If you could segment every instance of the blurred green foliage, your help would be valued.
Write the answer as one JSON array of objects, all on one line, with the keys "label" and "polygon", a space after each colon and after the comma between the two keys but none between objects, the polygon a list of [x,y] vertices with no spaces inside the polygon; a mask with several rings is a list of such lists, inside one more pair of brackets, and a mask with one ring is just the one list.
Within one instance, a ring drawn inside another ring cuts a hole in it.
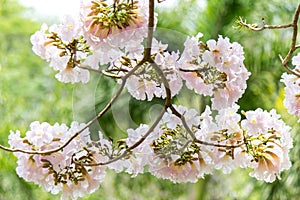
[{"label": "blurred green foliage", "polygon": [[[283,85],[279,82],[280,76],[284,70],[281,66],[278,54],[286,55],[290,44],[290,30],[267,30],[263,32],[240,31],[233,28],[234,22],[238,16],[243,16],[251,23],[262,24],[261,20],[262,16],[268,24],[276,24],[289,23],[297,5],[297,1],[289,0],[284,2],[277,0],[266,1],[252,0],[189,0],[179,1],[174,7],[162,6],[173,0],[168,0],[157,6],[158,18],[158,29],[156,36],[164,42],[169,44],[169,50],[181,49],[186,35],[195,35],[198,31],[204,34],[203,41],[217,38],[219,34],[229,37],[232,42],[236,41],[243,45],[246,59],[245,64],[252,74],[245,94],[239,102],[242,110],[256,109],[258,107],[269,110],[275,107],[292,129],[295,147],[290,154],[293,164],[292,168],[282,174],[282,180],[269,184],[258,181],[248,176],[249,170],[235,170],[231,175],[224,175],[217,171],[213,176],[209,176],[195,184],[174,184],[165,180],[160,180],[148,174],[140,175],[133,179],[126,173],[117,174],[109,172],[99,190],[83,199],[182,199],[297,199],[300,195],[300,178],[298,174],[300,170],[300,146],[299,125],[294,118],[287,114],[282,104],[283,98]],[[38,30],[41,22],[34,22],[24,16],[25,8],[19,5],[16,0],[0,0],[0,113],[2,117],[0,123],[0,143],[6,145],[9,130],[19,130],[24,133],[31,122],[37,120],[46,121],[52,124],[56,122],[69,124],[73,119],[88,120],[96,112],[103,108],[115,91],[115,82],[109,79],[93,77],[97,87],[62,84],[54,79],[55,72],[36,56],[32,53],[29,39],[31,34]],[[138,123],[151,121],[162,103],[159,99],[149,103],[134,100],[124,92],[120,100],[113,108],[99,123],[101,128],[107,135],[118,139],[126,137],[125,131],[127,127],[135,127]],[[11,153],[0,151],[0,200],[36,200],[59,199],[59,195],[55,196],[47,193],[37,186],[19,179],[15,172],[16,160]],[[199,97],[185,98],[193,94],[188,90],[183,90],[175,101],[192,105],[201,110],[207,99]],[[96,96],[90,107],[84,107],[90,102],[82,92],[88,95],[91,91]],[[120,116],[127,115],[131,118],[122,123],[117,121],[117,112],[123,112]],[[99,127],[94,127],[95,133]],[[128,110],[119,109],[128,107]]]}]

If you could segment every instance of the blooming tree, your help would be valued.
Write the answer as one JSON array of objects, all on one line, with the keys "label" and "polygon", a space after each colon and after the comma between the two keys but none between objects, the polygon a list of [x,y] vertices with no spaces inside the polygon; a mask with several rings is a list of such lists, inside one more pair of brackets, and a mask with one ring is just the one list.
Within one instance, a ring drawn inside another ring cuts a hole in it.
[{"label": "blooming tree", "polygon": [[[280,179],[280,173],[290,168],[291,164],[288,154],[293,145],[289,127],[281,119],[275,110],[267,111],[260,109],[238,112],[239,108],[238,102],[247,88],[246,82],[251,73],[245,68],[243,47],[238,42],[231,42],[229,38],[220,35],[217,40],[201,41],[202,33],[186,38],[183,52],[167,52],[167,46],[153,36],[157,20],[154,11],[155,0],[144,1],[118,0],[111,2],[104,0],[82,0],[80,10],[77,17],[65,16],[60,24],[48,25],[44,24],[31,38],[34,53],[50,63],[51,67],[58,72],[55,76],[57,80],[66,83],[87,83],[90,79],[90,73],[95,73],[115,80],[119,87],[115,94],[103,109],[91,121],[84,123],[74,121],[69,125],[56,123],[52,125],[46,122],[32,122],[28,131],[24,135],[17,131],[11,131],[8,142],[11,148],[1,146],[1,149],[12,152],[18,158],[17,174],[26,180],[34,182],[53,194],[62,193],[61,199],[75,199],[95,191],[103,181],[107,168],[118,172],[126,172],[135,176],[146,171],[159,178],[168,179],[174,182],[194,182],[217,169],[226,174],[239,167],[252,169],[250,176],[268,182],[273,182],[276,178]],[[152,101],[154,97],[165,99],[164,106],[152,124],[141,124],[135,129],[128,127],[127,133],[128,137],[117,141],[105,137],[105,134],[99,131],[99,141],[91,141],[89,127],[103,117],[118,99],[125,88],[134,99]],[[293,28],[292,45],[288,54],[285,58],[280,57],[283,67],[289,72],[282,75],[282,81],[285,85],[286,94],[284,104],[290,113],[300,118],[300,54],[293,55],[300,46],[296,44],[297,26],[300,9],[300,4],[296,10],[292,24],[274,26],[268,25],[264,22],[261,28],[256,25],[248,24],[242,18],[238,20],[239,27],[259,31],[267,29]],[[210,96],[211,106],[207,105],[203,113],[199,113],[196,109],[173,104],[173,97],[179,94],[184,84],[197,95]],[[287,65],[291,59],[293,68]]]}]

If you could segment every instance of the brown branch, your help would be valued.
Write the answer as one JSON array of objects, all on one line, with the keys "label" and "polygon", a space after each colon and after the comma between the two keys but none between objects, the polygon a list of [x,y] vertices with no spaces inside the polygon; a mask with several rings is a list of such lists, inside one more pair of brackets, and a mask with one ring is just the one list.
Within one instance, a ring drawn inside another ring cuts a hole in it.
[{"label": "brown branch", "polygon": [[293,30],[292,41],[290,49],[288,53],[284,59],[280,56],[280,58],[282,62],[283,67],[289,72],[296,76],[300,77],[300,73],[298,73],[293,70],[289,68],[287,64],[291,58],[295,50],[299,48],[299,46],[296,46],[296,43],[298,31],[298,25],[297,25],[299,17],[300,11],[300,3],[299,3],[294,15],[293,22]]},{"label": "brown branch", "polygon": [[285,63],[285,58],[284,60],[280,54],[279,53],[279,57],[281,61],[284,68],[290,73],[298,77],[300,77],[300,73],[297,73],[297,72],[293,70],[288,67],[287,63]]},{"label": "brown branch", "polygon": [[295,50],[300,48],[300,45],[296,45],[297,38],[298,32],[298,23],[300,11],[300,4],[298,4],[298,6],[294,14],[292,23],[288,24],[280,25],[268,25],[263,22],[263,26],[261,27],[259,27],[255,24],[250,24],[246,23],[246,20],[244,20],[241,18],[236,22],[243,27],[245,27],[253,31],[261,31],[267,29],[278,29],[293,28],[292,42],[288,54],[287,54],[284,59],[280,54],[279,57],[280,59],[284,68],[290,73],[298,77],[300,77],[300,73],[297,72],[288,67],[288,63],[292,57],[292,56],[295,51]]},{"label": "brown branch", "polygon": [[199,69],[187,69],[179,68],[179,71],[186,72],[199,72]]},{"label": "brown branch", "polygon": [[149,62],[151,65],[156,71],[160,77],[165,88],[166,92],[166,96],[165,105],[160,114],[144,136],[143,136],[135,143],[131,146],[126,149],[122,154],[114,158],[113,158],[106,162],[95,163],[85,164],[80,163],[80,164],[88,166],[92,166],[105,165],[112,163],[125,157],[129,154],[130,154],[133,149],[137,147],[151,134],[154,129],[158,124],[162,118],[167,109],[167,108],[172,106],[172,99],[170,87],[166,77],[161,69],[154,61],[151,57],[151,52],[153,35],[154,17],[154,0],[150,0],[149,5],[149,20],[148,29],[147,46],[145,47],[144,56],[143,60]]},{"label": "brown branch", "polygon": [[128,69],[120,68],[115,68],[113,69],[107,69],[104,71],[109,72],[128,72]]},{"label": "brown branch", "polygon": [[84,166],[96,166],[105,165],[109,164],[126,157],[130,154],[132,150],[139,146],[140,144],[144,142],[147,137],[151,134],[162,118],[164,114],[166,111],[165,107],[164,107],[161,112],[159,116],[157,117],[155,121],[152,125],[148,130],[145,135],[144,135],[136,142],[131,146],[129,147],[120,155],[105,162],[93,163],[82,163],[75,161],[73,161]]},{"label": "brown branch", "polygon": [[281,29],[293,27],[293,24],[289,24],[277,25],[269,25],[265,24],[261,27],[258,27],[254,24],[249,24],[244,21],[240,18],[241,19],[237,22],[242,26],[245,27],[253,31],[258,31],[256,32],[262,31],[266,29]]},{"label": "brown branch", "polygon": [[154,23],[154,0],[149,0],[149,7],[148,30],[146,46],[144,52],[144,59],[147,60],[151,58],[151,52],[152,46]]},{"label": "brown branch", "polygon": [[242,142],[239,144],[233,145],[229,145],[223,144],[213,143],[207,142],[200,140],[196,139],[198,140],[195,140],[195,142],[203,145],[218,147],[227,148],[237,148],[242,146],[246,144],[243,142]]},{"label": "brown branch", "polygon": [[84,69],[90,71],[96,72],[97,73],[102,74],[108,77],[112,78],[116,78],[121,79],[119,78],[123,77],[115,74],[110,73],[106,70],[98,70],[83,66],[78,66],[79,68]]},{"label": "brown branch", "polygon": [[[77,162],[79,164],[86,166],[95,166],[106,165],[112,163],[128,156],[134,148],[138,147],[140,144],[144,142],[147,137],[151,134],[162,118],[168,107],[171,106],[171,94],[167,80],[162,71],[154,61],[153,61],[152,65],[162,77],[164,83],[162,83],[167,85],[166,87],[165,85],[166,93],[166,102],[164,107],[161,112],[152,125],[148,130],[146,134],[144,135],[136,142],[131,146],[129,147],[120,155],[105,162],[93,163],[88,163],[90,164],[85,163],[81,163]],[[151,57],[149,60],[151,61]]]},{"label": "brown branch", "polygon": [[46,155],[57,152],[63,149],[64,148],[75,138],[82,132],[94,123],[99,119],[108,111],[118,98],[122,92],[125,86],[126,81],[145,61],[143,61],[143,60],[139,63],[129,72],[121,79],[122,81],[121,85],[119,89],[115,95],[105,107],[101,112],[99,112],[97,116],[90,121],[81,129],[75,133],[64,143],[60,146],[56,148],[44,151],[29,151],[21,149],[16,149],[5,147],[1,145],[0,144],[0,149],[10,152],[19,152],[29,154],[41,154]]},{"label": "brown branch", "polygon": [[155,63],[153,59],[149,59],[151,64],[151,65],[158,74],[160,77],[165,89],[166,93],[166,98],[165,105],[166,109],[172,105],[172,97],[170,87],[168,81],[161,68]]},{"label": "brown branch", "polygon": [[189,127],[184,116],[184,114],[181,114],[172,106],[169,108],[173,111],[171,112],[180,118],[184,127],[189,134],[195,142],[204,145],[217,147],[232,148],[236,148],[241,146],[245,144],[245,142],[243,142],[239,144],[233,145],[229,145],[213,143],[207,142],[197,139],[195,135]]}]

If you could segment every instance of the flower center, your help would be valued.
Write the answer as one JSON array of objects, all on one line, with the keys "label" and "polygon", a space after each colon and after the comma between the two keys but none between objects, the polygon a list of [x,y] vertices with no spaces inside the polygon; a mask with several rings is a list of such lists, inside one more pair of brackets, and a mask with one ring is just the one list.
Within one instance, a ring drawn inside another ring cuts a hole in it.
[{"label": "flower center", "polygon": [[88,15],[85,22],[86,28],[87,26],[87,31],[93,35],[102,39],[107,37],[110,34],[116,34],[129,27],[134,28],[139,27],[140,23],[144,22],[144,19],[139,15],[141,12],[139,6],[137,5],[137,1],[126,1],[122,0],[118,1],[111,5],[107,5],[106,0],[97,0],[93,1],[90,7],[91,12]]}]

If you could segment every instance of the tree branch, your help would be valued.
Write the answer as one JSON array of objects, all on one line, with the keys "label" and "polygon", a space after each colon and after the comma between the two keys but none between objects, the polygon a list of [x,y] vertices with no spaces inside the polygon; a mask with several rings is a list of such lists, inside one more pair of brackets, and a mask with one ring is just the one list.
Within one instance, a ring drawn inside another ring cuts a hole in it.
[{"label": "tree branch", "polygon": [[29,151],[21,149],[16,149],[10,148],[0,145],[0,149],[10,152],[19,152],[29,154],[41,154],[46,155],[54,153],[59,151],[66,147],[67,145],[81,133],[90,126],[103,116],[111,107],[116,101],[122,92],[125,86],[126,80],[142,65],[145,61],[142,60],[141,62],[137,64],[134,68],[123,77],[122,76],[122,81],[121,85],[119,89],[115,95],[105,107],[101,112],[99,112],[97,116],[90,121],[81,129],[75,133],[64,143],[60,146],[56,148],[44,151]]},{"label": "tree branch", "polygon": [[106,70],[98,70],[83,66],[76,66],[82,69],[89,70],[87,71],[92,71],[97,73],[102,74],[108,77],[113,78],[119,78],[123,77],[115,74],[110,73]]},{"label": "tree branch", "polygon": [[300,3],[299,3],[294,15],[293,22],[293,28],[292,43],[290,49],[288,53],[284,59],[280,56],[280,58],[282,62],[283,67],[288,71],[294,75],[300,77],[300,73],[298,73],[288,67],[287,64],[291,58],[295,50],[299,48],[299,46],[296,46],[296,43],[298,31],[298,25],[297,25],[299,17],[300,11]]},{"label": "tree branch", "polygon": [[280,25],[268,25],[263,22],[263,26],[261,27],[259,27],[255,24],[250,24],[246,23],[246,20],[243,20],[240,16],[240,19],[236,21],[241,27],[245,27],[253,31],[261,31],[267,29],[276,29],[293,28],[292,42],[288,54],[287,54],[284,59],[280,54],[279,57],[284,68],[290,73],[298,77],[300,77],[300,73],[288,67],[287,63],[291,60],[292,56],[296,49],[300,48],[300,45],[296,45],[297,38],[298,32],[298,23],[300,11],[300,2],[294,14],[294,15],[292,23],[288,24]]},{"label": "tree branch", "polygon": [[145,60],[149,60],[151,57],[152,42],[153,38],[154,20],[154,0],[149,0],[149,7],[148,30],[146,46],[144,52],[144,58]]}]

